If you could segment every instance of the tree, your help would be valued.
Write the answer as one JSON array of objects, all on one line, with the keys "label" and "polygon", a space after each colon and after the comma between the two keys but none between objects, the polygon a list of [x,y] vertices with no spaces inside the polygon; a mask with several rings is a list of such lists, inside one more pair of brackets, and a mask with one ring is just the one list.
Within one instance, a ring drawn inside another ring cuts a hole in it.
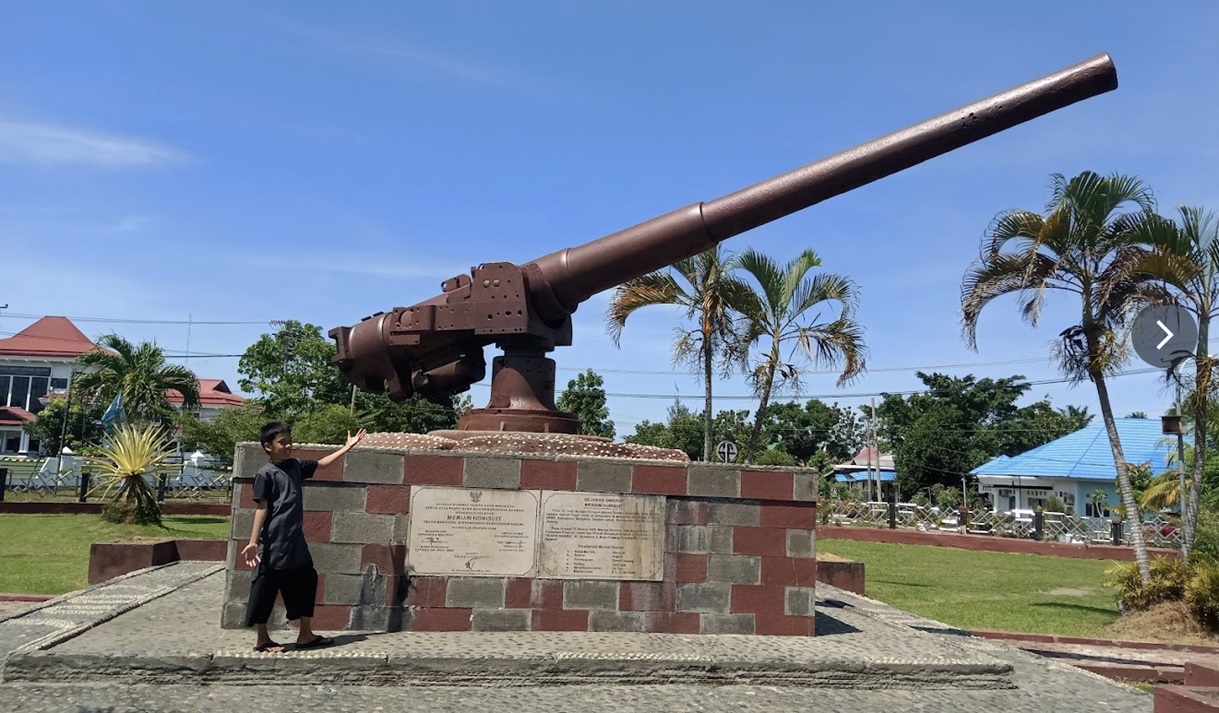
[{"label": "tree", "polygon": [[387,395],[357,391],[354,411],[362,426],[370,432],[423,433],[439,430],[448,430],[456,428],[458,418],[471,407],[468,394],[457,397],[449,395],[429,398],[416,394],[401,402],[393,402]]},{"label": "tree", "polygon": [[793,402],[768,405],[764,428],[770,439],[799,463],[809,463],[818,452],[825,452],[830,462],[842,462],[854,456],[863,445],[863,426],[853,410],[840,407],[836,404],[829,405],[817,399],[811,399],[801,406]]},{"label": "tree", "polygon": [[[814,251],[808,249],[782,267],[769,257],[754,250],[747,251],[733,259],[733,266],[752,276],[757,289],[733,298],[732,306],[746,318],[748,327],[746,344],[763,341],[763,356],[758,360],[750,378],[760,401],[744,460],[751,463],[759,444],[768,404],[773,391],[787,388],[798,389],[801,379],[801,368],[791,360],[797,350],[814,363],[843,367],[837,383],[841,387],[864,371],[866,351],[860,326],[852,318],[859,299],[855,285],[846,277],[825,273],[809,277],[808,272],[822,264]],[[808,322],[805,315],[822,304],[839,315],[822,321],[820,311]],[[792,353],[784,357],[784,348],[794,342]]]},{"label": "tree", "polygon": [[184,418],[181,424],[183,448],[189,451],[200,450],[226,463],[232,465],[237,444],[243,442],[258,442],[261,427],[270,420],[259,406],[248,404],[241,408],[224,410],[208,421],[203,421],[194,415]]},{"label": "tree", "polygon": [[[1064,374],[1076,383],[1088,379],[1094,384],[1111,448],[1141,581],[1150,582],[1150,569],[1134,491],[1116,427],[1106,379],[1122,365],[1129,351],[1121,337],[1123,326],[1133,309],[1157,298],[1144,280],[1133,269],[1149,252],[1131,229],[1139,214],[1153,213],[1155,207],[1150,189],[1135,178],[1118,175],[1106,177],[1086,171],[1069,180],[1059,174],[1053,174],[1052,195],[1044,216],[1031,211],[1013,210],[1000,214],[987,231],[979,260],[968,269],[962,286],[962,326],[968,346],[977,350],[977,325],[983,308],[998,297],[1014,294],[1019,296],[1021,317],[1035,328],[1049,293],[1067,292],[1079,298],[1080,321],[1061,332],[1054,354]],[[1126,205],[1134,206],[1135,214],[1118,213]]]},{"label": "tree", "polygon": [[1145,419],[1149,418],[1146,412],[1140,411],[1135,411],[1126,415],[1125,418],[1136,419]]},{"label": "tree", "polygon": [[1133,270],[1160,280],[1171,288],[1172,296],[1193,315],[1198,324],[1199,336],[1193,357],[1195,366],[1188,409],[1194,421],[1194,448],[1199,455],[1193,459],[1189,493],[1182,509],[1183,531],[1182,555],[1188,557],[1193,547],[1204,472],[1206,467],[1208,410],[1215,396],[1215,385],[1212,378],[1217,361],[1209,355],[1209,328],[1211,320],[1219,310],[1219,216],[1202,208],[1180,206],[1177,223],[1150,212],[1137,216],[1133,227],[1137,238],[1151,245],[1153,249],[1135,265]]},{"label": "tree", "polygon": [[96,341],[101,350],[87,352],[76,359],[76,367],[82,371],[71,387],[82,399],[90,399],[95,403],[108,404],[120,393],[127,416],[136,420],[174,422],[177,415],[167,396],[170,391],[176,391],[183,397],[182,412],[186,413],[199,406],[198,382],[194,373],[185,366],[167,363],[163,349],[152,343],[144,342],[137,346],[115,334],[106,334]]},{"label": "tree", "polygon": [[335,344],[324,337],[319,326],[289,319],[275,334],[265,333],[245,351],[239,362],[238,371],[242,377],[238,383],[242,391],[255,394],[254,403],[263,407],[268,415],[290,422],[321,404],[350,404],[351,388],[331,360],[338,353]]},{"label": "tree", "polygon": [[580,419],[583,433],[612,439],[615,434],[614,424],[610,419],[603,379],[590,368],[568,382],[566,389],[559,395],[556,404],[560,410],[576,414]]},{"label": "tree", "polygon": [[[732,274],[720,247],[716,246],[706,252],[678,261],[667,271],[657,271],[629,280],[615,289],[607,315],[607,328],[616,346],[620,344],[621,333],[628,317],[639,308],[657,305],[678,306],[697,325],[691,330],[678,329],[673,349],[673,363],[697,364],[704,381],[703,460],[711,460],[713,444],[713,378],[717,361],[725,374],[743,362],[741,337],[730,306],[748,292],[748,288]],[[685,280],[685,287],[678,281],[675,274]]]},{"label": "tree", "polygon": [[[96,444],[102,440],[103,430],[98,422],[105,409],[95,401],[72,398],[70,410],[66,398],[58,397],[51,400],[33,421],[26,423],[23,428],[29,434],[31,439],[38,439],[42,453],[60,454],[65,444],[75,452],[79,452],[90,444]],[[65,442],[61,442],[61,436],[65,437]]]}]

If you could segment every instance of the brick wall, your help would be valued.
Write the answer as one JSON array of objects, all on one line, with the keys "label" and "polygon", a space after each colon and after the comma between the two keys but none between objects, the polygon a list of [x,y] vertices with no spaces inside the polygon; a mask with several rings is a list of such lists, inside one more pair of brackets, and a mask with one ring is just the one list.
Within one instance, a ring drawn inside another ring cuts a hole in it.
[{"label": "brick wall", "polygon": [[[588,459],[450,453],[412,453],[359,449],[317,473],[304,489],[305,531],[320,577],[315,626],[322,630],[555,630],[813,635],[817,475],[800,469]],[[477,488],[562,490],[660,495],[667,497],[664,581],[646,582],[480,577],[408,576],[406,544],[411,484]],[[240,627],[251,574],[235,557],[249,537],[253,514],[251,475],[266,461],[256,443],[238,446],[233,503],[233,534],[229,546],[224,627]],[[298,458],[317,457],[325,453],[298,447]]]}]

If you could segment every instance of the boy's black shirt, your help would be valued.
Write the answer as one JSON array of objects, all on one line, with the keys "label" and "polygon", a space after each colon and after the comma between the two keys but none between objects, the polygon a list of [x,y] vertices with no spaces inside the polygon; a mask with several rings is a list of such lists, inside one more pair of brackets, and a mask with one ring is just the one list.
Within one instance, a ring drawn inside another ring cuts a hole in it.
[{"label": "boy's black shirt", "polygon": [[278,570],[310,567],[313,563],[303,532],[302,481],[313,476],[318,466],[318,461],[289,459],[278,463],[268,463],[256,472],[253,487],[253,500],[266,501],[268,505],[268,514],[260,535],[260,553],[262,566]]}]

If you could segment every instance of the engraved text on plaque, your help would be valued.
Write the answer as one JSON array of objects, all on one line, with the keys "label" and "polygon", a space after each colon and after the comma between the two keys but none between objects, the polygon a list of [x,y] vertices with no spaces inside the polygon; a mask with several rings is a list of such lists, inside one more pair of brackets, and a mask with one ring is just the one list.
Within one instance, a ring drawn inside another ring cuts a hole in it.
[{"label": "engraved text on plaque", "polygon": [[526,491],[412,486],[408,540],[408,563],[417,575],[509,576],[534,576],[537,556],[537,532],[540,491]]},{"label": "engraved text on plaque", "polygon": [[662,580],[665,548],[665,500],[662,496],[630,495],[605,493],[543,491],[542,496],[542,515],[538,577],[570,579]]}]

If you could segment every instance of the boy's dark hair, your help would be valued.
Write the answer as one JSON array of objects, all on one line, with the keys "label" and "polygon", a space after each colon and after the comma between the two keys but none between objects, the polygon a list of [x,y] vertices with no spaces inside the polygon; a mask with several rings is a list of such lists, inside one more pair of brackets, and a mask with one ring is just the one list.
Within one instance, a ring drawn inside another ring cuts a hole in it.
[{"label": "boy's dark hair", "polygon": [[260,435],[260,443],[264,446],[273,442],[278,435],[286,433],[291,433],[292,429],[291,425],[285,422],[279,421],[268,423],[261,428]]}]

